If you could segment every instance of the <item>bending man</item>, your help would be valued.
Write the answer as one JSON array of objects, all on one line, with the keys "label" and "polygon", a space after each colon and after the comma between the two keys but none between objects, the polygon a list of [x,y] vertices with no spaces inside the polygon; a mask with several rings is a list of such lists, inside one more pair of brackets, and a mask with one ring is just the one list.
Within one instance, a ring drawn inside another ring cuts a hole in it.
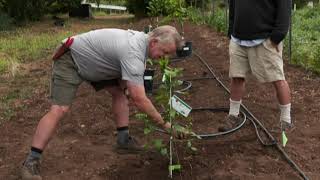
[{"label": "bending man", "polygon": [[38,125],[33,139],[30,152],[23,164],[22,171],[22,179],[42,179],[39,170],[41,153],[44,150],[53,134],[59,121],[69,110],[76,93],[78,87],[84,81],[90,82],[96,89],[104,88],[112,95],[112,110],[115,120],[117,128],[117,149],[134,152],[142,149],[129,134],[128,128],[129,124],[129,113],[128,100],[123,89],[127,89],[129,95],[132,99],[135,105],[153,119],[155,123],[165,129],[171,129],[171,123],[165,123],[161,116],[147,97],[145,93],[143,76],[146,64],[147,57],[157,59],[175,53],[177,49],[183,47],[183,42],[181,37],[175,28],[171,26],[162,26],[155,29],[147,35],[141,32],[131,30],[111,29],[100,29],[77,35],[64,41],[55,53],[54,58],[51,86],[51,95],[52,105],[49,112],[43,116]]}]

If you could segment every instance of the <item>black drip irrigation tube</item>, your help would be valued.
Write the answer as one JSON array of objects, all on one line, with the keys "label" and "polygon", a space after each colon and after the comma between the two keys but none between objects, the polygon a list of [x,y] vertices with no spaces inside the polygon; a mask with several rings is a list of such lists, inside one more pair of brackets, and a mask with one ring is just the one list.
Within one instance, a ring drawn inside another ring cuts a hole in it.
[{"label": "black drip irrigation tube", "polygon": [[[242,119],[241,123],[234,128],[227,131],[215,133],[201,134],[196,133],[197,135],[203,139],[207,139],[215,137],[229,134],[234,132],[240,129],[245,123],[247,119],[247,117],[245,113],[241,111],[242,112],[240,112],[243,118]],[[193,107],[192,112],[197,111],[203,111],[220,112],[226,112],[226,114],[229,110],[229,108],[194,108]]]},{"label": "black drip irrigation tube", "polygon": [[[242,104],[241,103],[241,108],[242,108],[241,112],[251,121],[255,128],[256,134],[262,144],[266,146],[272,146],[276,147],[278,151],[282,154],[285,159],[299,174],[304,180],[309,180],[309,179],[304,173],[297,165],[289,156],[279,144],[276,140],[271,134],[255,116],[249,111],[247,107]],[[212,79],[214,79],[219,82],[219,83],[224,89],[226,91],[230,94],[229,90],[215,74],[211,67],[208,64],[202,57],[195,52],[192,53],[205,65],[212,75],[213,77]],[[262,139],[259,134],[258,130],[258,126],[262,129],[264,133],[268,136],[271,141],[272,142],[268,144],[263,142]],[[211,79],[211,78],[206,77],[204,78],[195,78],[192,80],[205,79]],[[211,137],[217,136],[218,133],[214,134],[212,134],[213,136]],[[210,108],[205,109],[207,110],[211,110],[212,109]],[[245,120],[242,122],[244,125]],[[198,110],[203,110],[202,108]],[[212,108],[213,111],[215,109],[213,108]]]}]

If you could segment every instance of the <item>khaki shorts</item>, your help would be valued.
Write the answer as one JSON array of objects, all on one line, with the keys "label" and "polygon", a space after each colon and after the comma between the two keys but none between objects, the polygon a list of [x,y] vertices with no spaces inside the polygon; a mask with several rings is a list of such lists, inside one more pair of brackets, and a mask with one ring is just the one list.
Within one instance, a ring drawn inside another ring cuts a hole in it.
[{"label": "khaki shorts", "polygon": [[[78,73],[78,69],[72,58],[70,50],[63,55],[59,58],[54,61],[53,66],[51,82],[50,89],[51,89],[50,94],[50,98],[53,105],[63,105],[67,106],[71,105],[76,95],[76,92],[80,84],[84,81]],[[98,91],[107,87],[115,86],[119,86],[119,79],[112,79],[108,80],[104,80],[95,82],[90,82],[96,91]]]},{"label": "khaki shorts", "polygon": [[278,45],[279,49],[279,53],[271,44],[270,38],[265,41],[260,45],[253,47],[247,47],[241,46],[235,43],[231,40],[229,45],[230,63],[229,78],[238,77],[246,78],[247,74],[252,74],[256,77],[259,82],[272,82],[280,80],[285,80],[283,65],[282,53],[283,49],[283,44],[281,43]]},{"label": "khaki shorts", "polygon": [[83,81],[83,80],[79,75],[77,71],[78,71],[78,69],[73,60],[70,51],[68,51],[58,59],[54,61],[53,66],[51,82],[50,89],[51,89],[50,94],[50,98],[52,102],[52,104],[57,105],[71,105],[74,98],[75,98],[76,92],[79,86]]}]

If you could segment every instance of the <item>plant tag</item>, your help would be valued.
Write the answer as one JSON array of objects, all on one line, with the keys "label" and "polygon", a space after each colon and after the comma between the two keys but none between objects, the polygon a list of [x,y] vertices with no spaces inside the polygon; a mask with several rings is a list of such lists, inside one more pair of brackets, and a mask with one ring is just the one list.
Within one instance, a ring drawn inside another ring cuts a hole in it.
[{"label": "plant tag", "polygon": [[144,76],[144,80],[152,80],[152,76]]},{"label": "plant tag", "polygon": [[173,109],[175,109],[177,112],[186,117],[188,116],[192,109],[192,108],[178,97],[175,95],[174,95],[171,97],[171,101]]},{"label": "plant tag", "polygon": [[171,172],[175,170],[180,170],[181,169],[181,165],[177,164],[179,165],[170,165],[169,168],[170,173]]},{"label": "plant tag", "polygon": [[285,147],[287,143],[288,140],[286,136],[285,131],[282,131],[282,146]]},{"label": "plant tag", "polygon": [[163,73],[162,82],[165,82],[166,80],[166,75],[164,74]]}]

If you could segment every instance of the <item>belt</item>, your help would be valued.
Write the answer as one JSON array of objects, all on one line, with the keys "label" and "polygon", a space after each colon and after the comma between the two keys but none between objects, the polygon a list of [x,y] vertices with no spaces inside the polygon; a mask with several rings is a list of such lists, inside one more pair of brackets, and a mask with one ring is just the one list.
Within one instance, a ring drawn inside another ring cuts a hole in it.
[{"label": "belt", "polygon": [[53,60],[57,60],[58,59],[64,54],[68,51],[71,49],[69,49],[72,44],[74,40],[74,38],[70,37],[69,37],[66,42],[62,43],[62,44],[54,54],[52,58]]}]

